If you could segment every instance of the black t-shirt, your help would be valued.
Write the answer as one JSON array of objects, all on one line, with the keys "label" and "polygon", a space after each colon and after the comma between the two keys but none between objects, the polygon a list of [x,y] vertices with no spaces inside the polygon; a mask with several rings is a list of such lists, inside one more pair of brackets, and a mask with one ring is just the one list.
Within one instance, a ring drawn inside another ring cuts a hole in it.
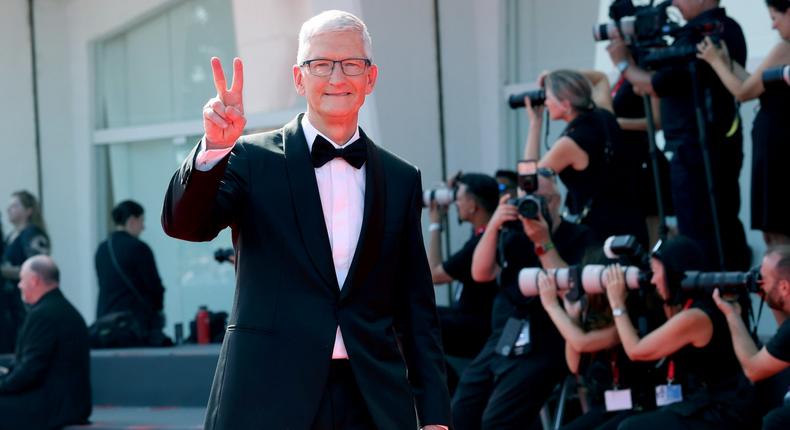
[{"label": "black t-shirt", "polygon": [[466,315],[483,317],[485,321],[489,321],[494,298],[498,292],[498,287],[495,281],[480,283],[473,280],[471,274],[471,268],[474,251],[482,235],[474,234],[459,251],[449,257],[443,264],[443,268],[448,275],[462,284],[462,290],[457,305],[458,310]]},{"label": "black t-shirt", "polygon": [[[698,137],[692,81],[688,64],[666,66],[658,70],[652,77],[652,85],[661,102],[662,128],[670,150],[675,150],[681,143],[697,143]],[[722,139],[730,129],[734,120],[738,114],[734,97],[729,92],[709,65],[703,61],[695,60],[698,79],[704,101],[703,107],[707,117],[708,137]],[[701,24],[713,21],[722,23],[721,39],[725,42],[731,59],[744,66],[747,56],[746,42],[741,28],[737,22],[727,16],[724,8],[715,8],[701,14],[688,22],[684,28],[692,28]],[[695,46],[703,39],[697,32],[684,32],[673,43],[672,47]]]},{"label": "black t-shirt", "polygon": [[[504,229],[499,238],[498,260],[502,269],[499,278],[500,292],[495,299],[492,317],[492,334],[497,338],[509,317],[529,318],[531,326],[532,342],[533,351],[539,351],[544,348],[555,348],[563,344],[562,338],[542,306],[539,297],[524,298],[518,287],[518,273],[522,268],[540,267],[540,261],[534,251],[534,245],[521,229]],[[599,246],[594,233],[587,226],[561,222],[552,236],[552,241],[563,260],[570,265],[579,264],[589,249]]]},{"label": "black t-shirt", "polygon": [[790,319],[786,319],[778,329],[774,337],[770,340],[766,346],[767,351],[774,357],[785,362],[790,363]]}]

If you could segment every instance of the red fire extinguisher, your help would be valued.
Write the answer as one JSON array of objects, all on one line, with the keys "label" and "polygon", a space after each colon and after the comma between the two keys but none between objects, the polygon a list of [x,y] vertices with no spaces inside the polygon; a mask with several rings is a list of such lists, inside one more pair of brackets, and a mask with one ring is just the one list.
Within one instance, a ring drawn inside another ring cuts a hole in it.
[{"label": "red fire extinguisher", "polygon": [[197,335],[197,344],[206,344],[210,343],[210,322],[209,313],[206,305],[200,306],[196,317]]}]

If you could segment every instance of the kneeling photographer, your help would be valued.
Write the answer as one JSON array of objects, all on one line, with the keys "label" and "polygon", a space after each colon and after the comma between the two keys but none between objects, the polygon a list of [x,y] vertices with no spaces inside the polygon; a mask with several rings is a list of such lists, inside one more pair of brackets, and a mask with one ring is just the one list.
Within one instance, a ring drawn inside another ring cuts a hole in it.
[{"label": "kneeling photographer", "polygon": [[[741,123],[736,101],[709,66],[696,60],[696,45],[709,35],[725,43],[733,60],[743,65],[747,55],[745,39],[741,28],[719,5],[719,0],[674,0],[670,3],[675,6],[687,22],[681,27],[669,20],[667,12],[669,1],[638,11],[631,36],[623,31],[635,52],[629,52],[628,47],[618,34],[609,35],[612,41],[607,49],[613,62],[640,94],[657,95],[660,99],[661,120],[667,151],[672,153],[670,171],[673,204],[680,233],[699,242],[705,252],[708,267],[729,270],[747,270],[751,261],[743,227],[738,217],[740,206],[739,176],[743,160]],[[668,48],[653,49],[656,44],[661,45],[668,34],[675,38]]]},{"label": "kneeling photographer", "polygon": [[[718,289],[714,291],[713,297],[720,310],[724,314],[731,333],[734,350],[746,376],[754,382],[768,378],[790,367],[790,315],[790,246],[784,245],[768,251],[763,259],[760,269],[762,295],[768,305],[774,312],[779,328],[776,334],[762,349],[758,350],[740,316],[741,310],[739,305],[723,300]],[[790,405],[785,405],[766,415],[763,422],[763,429],[790,429]]]},{"label": "kneeling photographer", "polygon": [[726,320],[708,295],[702,289],[690,290],[680,289],[686,270],[700,269],[704,264],[701,248],[690,239],[680,236],[659,244],[650,259],[652,274],[651,282],[664,302],[667,322],[641,338],[628,316],[626,278],[621,266],[609,266],[604,275],[604,284],[623,348],[630,359],[636,361],[647,361],[665,358],[670,360],[667,372],[667,384],[656,386],[656,404],[663,407],[657,411],[645,413],[625,420],[619,428],[624,430],[635,429],[697,428],[704,429],[743,429],[752,427],[753,388],[743,375],[732,348]]},{"label": "kneeling photographer", "polygon": [[[525,150],[525,159],[536,159],[540,157],[540,141],[544,103],[548,110],[550,119],[566,121],[567,126],[560,137],[540,160],[539,165],[555,170],[567,189],[565,218],[589,226],[602,240],[610,236],[627,234],[636,236],[643,246],[647,246],[648,238],[644,217],[637,198],[636,179],[639,175],[641,161],[630,156],[616,118],[611,112],[611,96],[606,104],[594,101],[593,89],[589,80],[581,73],[570,70],[558,70],[539,76],[538,85],[544,88],[543,99],[527,96],[524,100],[530,125]],[[603,93],[609,92],[608,84],[604,84]]]},{"label": "kneeling photographer", "polygon": [[456,430],[503,429],[526,429],[536,421],[540,409],[567,371],[563,358],[563,341],[536,298],[528,299],[522,296],[518,288],[517,279],[519,270],[525,267],[557,268],[579,263],[588,248],[595,245],[594,233],[586,227],[562,221],[560,214],[561,198],[556,186],[554,173],[546,168],[523,172],[522,165],[535,165],[535,161],[519,163],[519,186],[529,194],[518,199],[502,198],[475,250],[472,265],[472,277],[478,282],[498,281],[500,291],[495,299],[492,315],[492,332],[483,349],[463,373],[452,402],[453,420]]}]

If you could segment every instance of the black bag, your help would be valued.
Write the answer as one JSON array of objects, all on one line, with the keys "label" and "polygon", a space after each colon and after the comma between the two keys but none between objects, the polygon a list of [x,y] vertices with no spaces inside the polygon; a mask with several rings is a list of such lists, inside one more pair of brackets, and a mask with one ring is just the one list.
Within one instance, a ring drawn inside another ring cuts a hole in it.
[{"label": "black bag", "polygon": [[128,311],[120,311],[107,314],[96,320],[89,328],[90,343],[92,348],[117,348],[143,346],[148,344],[148,330],[141,323],[137,317]]}]

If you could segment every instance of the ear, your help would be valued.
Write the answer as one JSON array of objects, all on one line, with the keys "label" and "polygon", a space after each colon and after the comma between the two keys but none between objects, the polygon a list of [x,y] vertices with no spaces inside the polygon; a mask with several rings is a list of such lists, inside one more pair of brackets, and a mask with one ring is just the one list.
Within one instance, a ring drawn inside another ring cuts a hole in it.
[{"label": "ear", "polygon": [[303,70],[302,68],[295,64],[293,66],[293,75],[294,83],[296,91],[299,95],[304,96],[305,94]]},{"label": "ear", "polygon": [[371,94],[374,88],[377,79],[378,69],[376,64],[372,64],[368,69],[366,76],[366,95]]},{"label": "ear", "polygon": [[790,280],[784,279],[778,281],[777,286],[778,287],[781,294],[786,297],[790,297]]}]

